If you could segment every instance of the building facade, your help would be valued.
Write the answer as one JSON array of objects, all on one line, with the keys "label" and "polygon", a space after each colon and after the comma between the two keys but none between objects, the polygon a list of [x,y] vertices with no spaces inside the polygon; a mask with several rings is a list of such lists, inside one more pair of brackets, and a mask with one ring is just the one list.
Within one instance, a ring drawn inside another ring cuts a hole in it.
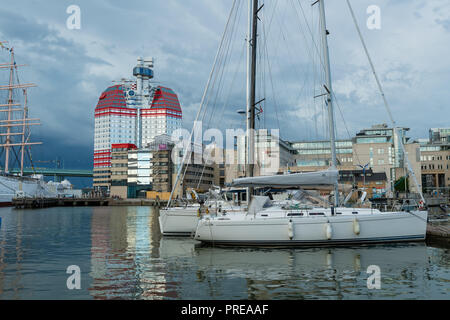
[{"label": "building facade", "polygon": [[133,150],[137,150],[137,146],[133,144],[112,144],[111,161],[111,183],[110,194],[112,197],[127,198],[128,196],[128,153]]},{"label": "building facade", "polygon": [[[331,165],[331,145],[330,141],[299,141],[295,142],[290,142],[294,151],[295,164],[299,167],[327,167]],[[338,165],[345,166],[353,166],[353,143],[351,139],[349,140],[340,140],[336,141],[336,152]]]},{"label": "building facade", "polygon": [[438,192],[446,194],[450,194],[450,128],[434,128],[429,130],[429,140],[421,140],[421,166],[423,191],[426,193],[434,193]]},{"label": "building facade", "polygon": [[375,172],[371,169],[366,170],[345,170],[339,171],[340,177],[340,182],[346,184],[351,184],[358,192],[354,198],[360,198],[363,192],[367,192],[367,198],[369,199],[385,197],[387,192],[387,177],[385,172]]},{"label": "building facade", "polygon": [[[255,139],[255,145],[254,152],[255,156],[254,171],[254,176],[276,174],[280,168],[295,166],[294,152],[291,143],[283,140],[278,136],[266,129],[256,130]],[[245,176],[247,153],[247,135],[237,136],[236,143],[237,143],[236,148],[237,155],[236,159],[237,163],[238,176]]]},{"label": "building facade", "polygon": [[111,183],[111,156],[113,144],[133,144],[140,148],[151,142],[156,136],[165,134],[170,135],[176,130],[181,128],[182,122],[182,110],[177,95],[173,90],[163,86],[153,85],[150,81],[153,77],[153,60],[138,58],[138,64],[133,70],[134,80],[123,79],[116,84],[106,89],[101,95],[95,109],[94,158],[94,188],[98,189],[109,190]]},{"label": "building facade", "polygon": [[[372,170],[375,173],[385,173],[387,181],[386,190],[393,192],[396,181],[407,174],[405,158],[400,143],[402,140],[410,163],[419,184],[419,188],[421,188],[421,181],[420,144],[405,136],[410,128],[398,128],[398,135],[393,128],[389,128],[386,124],[379,124],[367,129],[363,129],[350,139],[336,141],[336,155],[339,170],[356,170],[364,168]],[[297,168],[291,168],[291,171],[299,171],[308,172],[326,169],[331,166],[331,146],[330,141],[300,141],[291,143],[294,150]],[[416,186],[410,183],[410,192],[416,192]]]}]

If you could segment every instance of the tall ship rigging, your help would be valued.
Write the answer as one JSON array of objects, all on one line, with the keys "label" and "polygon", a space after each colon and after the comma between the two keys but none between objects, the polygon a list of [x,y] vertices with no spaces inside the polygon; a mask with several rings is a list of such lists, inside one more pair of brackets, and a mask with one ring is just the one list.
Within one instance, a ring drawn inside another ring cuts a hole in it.
[{"label": "tall ship rigging", "polygon": [[[37,175],[29,176],[24,175],[24,165],[28,160],[31,164],[31,146],[43,144],[40,142],[31,142],[31,126],[40,125],[40,120],[36,118],[29,118],[28,111],[28,102],[27,89],[37,86],[32,83],[20,83],[17,69],[22,66],[17,64],[15,60],[15,53],[14,48],[8,46],[8,42],[2,41],[0,43],[1,55],[7,52],[9,56],[8,62],[0,64],[0,72],[8,71],[9,77],[8,85],[0,85],[0,157],[0,206],[7,206],[11,204],[14,197],[54,197],[58,195],[66,183],[60,184],[47,184],[42,177]],[[17,169],[18,174],[11,174],[12,169]]]}]

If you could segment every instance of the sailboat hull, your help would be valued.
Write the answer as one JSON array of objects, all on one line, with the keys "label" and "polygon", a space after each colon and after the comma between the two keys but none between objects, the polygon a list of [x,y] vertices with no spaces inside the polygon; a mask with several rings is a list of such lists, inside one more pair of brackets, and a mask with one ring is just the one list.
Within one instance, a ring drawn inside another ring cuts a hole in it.
[{"label": "sailboat hull", "polygon": [[168,236],[189,236],[193,234],[196,230],[198,221],[199,221],[198,212],[200,206],[189,206],[185,208],[181,207],[171,208],[164,210],[160,210],[160,214],[159,219],[160,229],[162,234]]},{"label": "sailboat hull", "polygon": [[38,195],[39,185],[40,181],[38,179],[15,177],[17,176],[6,176],[0,175],[0,206],[7,206],[12,204],[12,200],[15,196],[17,191],[21,191],[27,196],[33,197]]},{"label": "sailboat hull", "polygon": [[67,194],[71,194],[72,190],[65,189],[61,183],[47,183],[43,180],[38,178],[9,175],[0,175],[0,206],[8,206],[12,205],[12,199],[19,196],[29,198],[39,197],[40,198],[53,198],[63,196]]},{"label": "sailboat hull", "polygon": [[[276,218],[262,218],[246,217],[246,219],[232,220],[214,220],[202,219],[198,225],[195,238],[205,244],[229,246],[322,246],[393,242],[412,241],[424,241],[426,236],[427,212],[421,211],[409,212],[380,213],[371,215],[362,215],[356,218],[352,216],[308,217]],[[355,218],[359,227],[355,229]]]},{"label": "sailboat hull", "polygon": [[[200,207],[199,205],[192,205],[194,206],[180,207],[175,207],[163,210],[160,210],[159,222],[161,233],[167,236],[192,236],[195,232],[197,228],[197,225],[200,219],[198,211],[199,211]],[[217,205],[216,203],[208,208],[213,216],[228,216],[241,215],[245,210],[237,206],[232,207],[224,202],[220,202],[223,206],[224,210],[218,213],[216,209]]]}]

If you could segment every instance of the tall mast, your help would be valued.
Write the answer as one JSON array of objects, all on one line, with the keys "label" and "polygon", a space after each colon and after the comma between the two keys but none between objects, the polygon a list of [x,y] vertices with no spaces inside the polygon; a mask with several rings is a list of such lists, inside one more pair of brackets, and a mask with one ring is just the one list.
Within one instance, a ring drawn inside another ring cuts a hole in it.
[{"label": "tall mast", "polygon": [[9,90],[8,97],[8,122],[6,139],[5,154],[5,173],[9,173],[9,153],[11,141],[10,139],[11,135],[11,126],[9,126],[9,125],[11,121],[12,111],[11,112],[13,101],[13,85],[14,63],[14,50],[15,49],[11,48],[10,53],[11,57],[10,68],[9,87],[8,92]]},{"label": "tall mast", "polygon": [[28,116],[28,105],[27,90],[23,88],[24,100],[23,118],[22,127],[22,137],[21,156],[21,163],[20,161],[21,169],[21,176],[23,176],[24,166],[24,162],[25,142],[25,137],[27,126],[26,120]]},{"label": "tall mast", "polygon": [[[20,83],[14,84],[14,71],[19,65],[15,64],[14,52],[14,48],[6,48],[3,44],[7,42],[0,42],[2,48],[7,50],[10,54],[11,58],[10,63],[4,64],[0,64],[0,69],[9,69],[10,73],[9,80],[9,84],[6,86],[0,86],[0,90],[8,90],[8,97],[7,104],[0,104],[0,113],[7,112],[7,120],[0,120],[0,128],[6,128],[6,133],[0,133],[0,136],[5,137],[5,142],[0,145],[0,147],[5,147],[5,173],[9,173],[9,166],[10,148],[21,147],[21,157],[20,161],[21,171],[23,175],[24,157],[25,146],[28,146],[41,144],[41,142],[31,143],[26,142],[25,138],[26,130],[30,125],[39,125],[41,124],[35,121],[39,121],[39,119],[32,119],[28,118],[28,112],[26,88],[34,87],[37,86],[31,83],[21,84]],[[16,89],[23,89],[24,97],[24,109],[20,108],[21,104],[19,103],[14,103],[13,90]],[[22,111],[23,115],[22,119],[13,119],[13,112],[19,112]],[[22,139],[19,143],[13,142],[12,137],[22,135]],[[19,128],[21,127],[22,131],[11,130],[13,128]]]},{"label": "tall mast", "polygon": [[[258,0],[249,0],[249,19],[248,28],[247,61],[247,152],[246,177],[253,177],[254,173],[254,165],[255,161],[254,157],[255,153],[255,113],[256,79],[256,65],[257,43],[258,11],[259,11],[258,4]],[[251,201],[251,196],[253,192],[253,188],[248,188],[247,201]]]},{"label": "tall mast", "polygon": [[[328,30],[326,28],[326,20],[325,15],[324,0],[319,0],[320,14],[321,24],[321,30],[322,42],[324,57],[324,62],[326,81],[326,93],[328,110],[329,126],[330,135],[331,153],[332,167],[337,170],[336,144],[335,129],[334,111],[333,100],[333,91],[332,86],[329,53],[328,42],[327,38],[328,34]],[[336,181],[335,188],[335,199],[334,203],[335,207],[339,207],[339,193],[338,184]]]}]

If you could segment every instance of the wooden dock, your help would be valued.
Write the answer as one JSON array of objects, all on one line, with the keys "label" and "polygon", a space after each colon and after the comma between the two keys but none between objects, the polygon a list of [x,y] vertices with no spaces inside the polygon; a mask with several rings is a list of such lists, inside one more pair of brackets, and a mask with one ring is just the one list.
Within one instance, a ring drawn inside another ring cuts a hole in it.
[{"label": "wooden dock", "polygon": [[84,206],[88,207],[109,206],[147,206],[160,207],[164,206],[168,203],[165,201],[142,199],[137,199],[121,200],[106,198],[15,198],[11,201],[14,208],[21,209],[37,209],[53,207],[71,207]]}]

